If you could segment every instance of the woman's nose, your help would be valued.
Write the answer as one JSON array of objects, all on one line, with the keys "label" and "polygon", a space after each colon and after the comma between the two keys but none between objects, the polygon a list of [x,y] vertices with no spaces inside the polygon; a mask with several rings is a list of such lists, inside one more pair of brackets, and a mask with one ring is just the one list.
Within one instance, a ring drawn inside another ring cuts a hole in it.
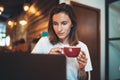
[{"label": "woman's nose", "polygon": [[58,25],[58,31],[61,31],[62,30],[62,26],[60,25]]}]

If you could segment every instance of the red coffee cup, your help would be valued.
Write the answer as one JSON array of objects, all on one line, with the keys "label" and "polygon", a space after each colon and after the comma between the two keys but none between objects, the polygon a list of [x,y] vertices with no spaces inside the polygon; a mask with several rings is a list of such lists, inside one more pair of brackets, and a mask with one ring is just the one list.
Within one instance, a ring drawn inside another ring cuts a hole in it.
[{"label": "red coffee cup", "polygon": [[81,50],[81,48],[79,47],[75,47],[77,46],[73,47],[69,46],[71,47],[64,47],[63,50],[65,55],[69,57],[77,57]]}]

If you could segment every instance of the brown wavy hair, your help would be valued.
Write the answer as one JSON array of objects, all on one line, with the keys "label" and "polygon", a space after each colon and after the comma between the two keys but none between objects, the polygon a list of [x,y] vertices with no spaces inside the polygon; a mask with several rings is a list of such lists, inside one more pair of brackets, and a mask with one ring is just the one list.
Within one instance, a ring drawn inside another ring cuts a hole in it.
[{"label": "brown wavy hair", "polygon": [[78,44],[78,39],[76,29],[77,26],[76,21],[75,15],[73,11],[72,6],[64,3],[60,3],[62,4],[58,4],[55,8],[53,8],[50,14],[48,26],[49,39],[50,41],[53,45],[59,43],[60,41],[60,40],[56,34],[53,28],[53,20],[52,19],[54,15],[59,13],[62,12],[63,12],[68,15],[71,20],[72,24],[71,30],[69,35],[68,42],[70,46],[76,46],[74,45]]}]

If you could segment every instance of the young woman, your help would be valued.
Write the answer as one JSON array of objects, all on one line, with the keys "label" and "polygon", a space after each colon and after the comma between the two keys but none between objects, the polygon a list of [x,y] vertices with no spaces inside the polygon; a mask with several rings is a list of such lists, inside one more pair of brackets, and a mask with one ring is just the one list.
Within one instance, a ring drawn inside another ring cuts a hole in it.
[{"label": "young woman", "polygon": [[62,3],[57,6],[51,11],[50,16],[48,27],[48,31],[49,35],[48,37],[42,37],[38,42],[34,48],[32,52],[33,54],[36,53],[41,54],[39,53],[52,54],[62,54],[62,48],[66,46],[76,46],[81,48],[81,50],[78,56],[74,58],[69,57],[65,57],[67,58],[67,72],[66,70],[67,74],[67,80],[85,80],[86,78],[86,73],[87,71],[91,71],[92,69],[91,61],[90,58],[88,49],[86,45],[82,42],[78,40],[78,38],[76,28],[76,23],[74,14],[71,6],[67,4],[63,3]]}]

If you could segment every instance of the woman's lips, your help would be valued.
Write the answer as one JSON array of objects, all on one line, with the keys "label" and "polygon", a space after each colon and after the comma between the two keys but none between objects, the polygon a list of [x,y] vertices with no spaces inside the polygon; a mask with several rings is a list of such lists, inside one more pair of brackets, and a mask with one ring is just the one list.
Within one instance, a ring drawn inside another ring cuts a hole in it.
[{"label": "woman's lips", "polygon": [[65,33],[58,33],[59,36],[61,36]]}]

